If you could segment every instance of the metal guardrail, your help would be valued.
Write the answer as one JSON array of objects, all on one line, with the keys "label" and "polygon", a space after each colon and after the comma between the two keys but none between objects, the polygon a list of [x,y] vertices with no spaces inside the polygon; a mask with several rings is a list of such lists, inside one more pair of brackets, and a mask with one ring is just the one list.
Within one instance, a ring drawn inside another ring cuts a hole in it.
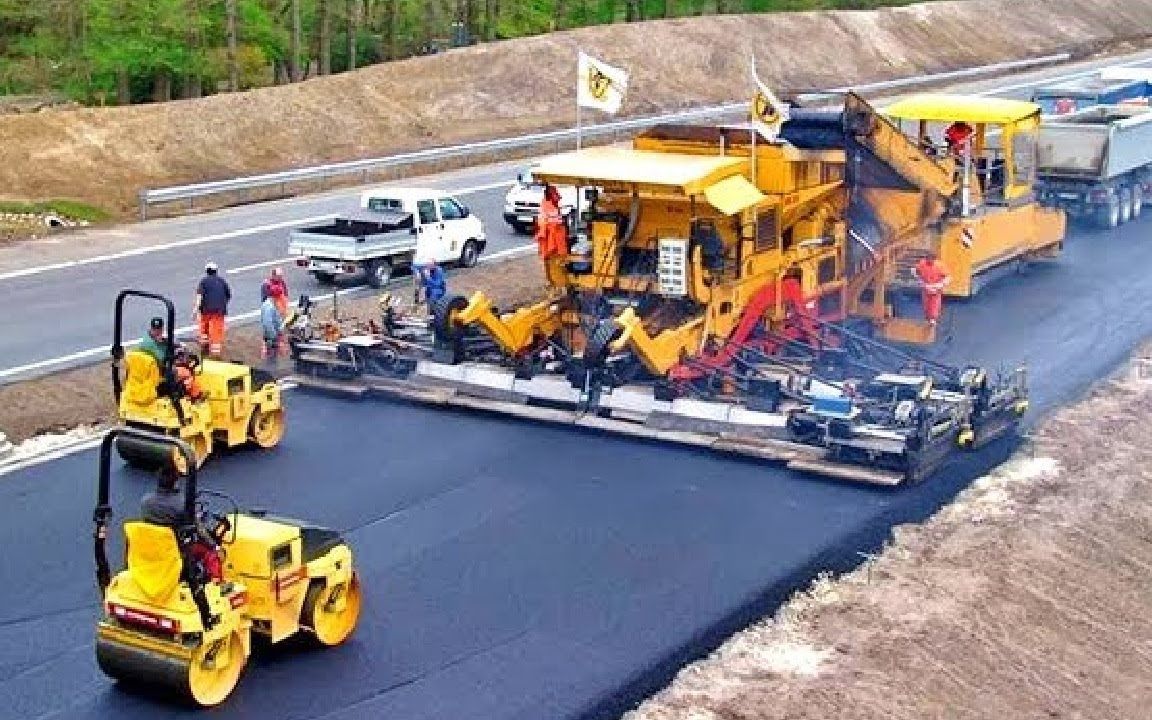
[{"label": "metal guardrail", "polygon": [[[513,149],[524,149],[543,144],[576,141],[576,128],[568,128],[522,136],[444,147],[433,148],[383,157],[314,166],[272,173],[194,184],[141,190],[139,194],[140,220],[146,220],[148,207],[156,204],[195,199],[220,194],[286,185],[291,182],[319,180],[348,175],[362,174],[366,183],[368,174],[375,171],[432,161],[452,159]],[[863,93],[877,92],[1013,71],[1067,61],[1073,57],[1068,52],[1053,55],[861,85],[850,86],[800,95],[800,99],[815,100],[851,90]],[[583,138],[595,140],[662,124],[726,116],[745,111],[749,104],[744,102],[725,104],[586,126],[581,130]]]}]

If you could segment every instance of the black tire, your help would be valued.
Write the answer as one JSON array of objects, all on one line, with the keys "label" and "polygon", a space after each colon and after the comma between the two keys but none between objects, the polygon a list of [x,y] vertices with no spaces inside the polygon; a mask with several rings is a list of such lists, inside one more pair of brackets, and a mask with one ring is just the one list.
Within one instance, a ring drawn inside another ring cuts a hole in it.
[{"label": "black tire", "polygon": [[1133,203],[1133,193],[1131,188],[1127,187],[1120,188],[1120,224],[1124,224],[1128,222],[1132,219]]},{"label": "black tire", "polygon": [[1118,226],[1120,222],[1120,204],[1118,198],[1105,205],[1101,206],[1096,210],[1095,223],[1099,228],[1109,230]]},{"label": "black tire", "polygon": [[620,336],[623,331],[623,327],[613,319],[601,320],[591,334],[585,347],[583,358],[585,368],[599,367],[607,358],[610,350],[610,344]]},{"label": "black tire", "polygon": [[324,272],[313,272],[312,274],[320,285],[332,285],[335,281],[335,277],[333,274]]},{"label": "black tire", "polygon": [[459,267],[468,268],[474,267],[478,264],[480,256],[480,251],[479,244],[474,240],[467,240],[463,247],[458,262]]},{"label": "black tire", "polygon": [[392,278],[393,270],[391,262],[387,259],[379,259],[368,262],[365,268],[367,279],[367,284],[372,288],[377,289],[386,285]]},{"label": "black tire", "polygon": [[432,302],[430,309],[433,317],[433,329],[437,339],[448,340],[454,340],[460,337],[463,330],[453,322],[453,315],[467,307],[468,301],[461,295],[447,295]]}]

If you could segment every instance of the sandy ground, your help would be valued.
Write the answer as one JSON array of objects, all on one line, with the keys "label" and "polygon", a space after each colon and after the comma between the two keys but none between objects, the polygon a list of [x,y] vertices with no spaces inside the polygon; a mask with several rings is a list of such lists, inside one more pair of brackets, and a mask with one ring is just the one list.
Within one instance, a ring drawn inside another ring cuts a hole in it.
[{"label": "sandy ground", "polygon": [[141,187],[208,180],[329,161],[344,160],[574,124],[573,70],[578,47],[632,70],[625,115],[744,99],[750,92],[747,58],[755,50],[763,79],[779,89],[824,88],[990,63],[1060,51],[1090,52],[1102,44],[1152,35],[1152,0],[953,0],[868,12],[822,12],[693,18],[589,28],[456,50],[281,87],[187,101],[122,108],[63,110],[0,117],[0,194],[17,198],[69,197],[128,214]]},{"label": "sandy ground", "polygon": [[[43,433],[53,433],[83,425],[101,425],[115,421],[115,407],[112,396],[110,362],[52,374],[31,381],[0,386],[0,426],[14,444]],[[450,273],[449,292],[467,295],[482,287],[501,309],[532,301],[543,295],[546,290],[537,256],[531,255],[500,261]],[[227,358],[255,366],[265,367],[260,358],[260,328],[254,324],[229,329],[225,350]],[[357,318],[367,319],[378,316],[377,302],[375,296],[353,300],[340,299],[339,317],[350,324]],[[401,306],[411,300],[411,286],[402,280],[399,290],[392,289]],[[318,305],[313,316],[317,321],[332,319],[332,304]],[[285,357],[273,369],[280,375],[290,374],[292,362]]]},{"label": "sandy ground", "polygon": [[821,579],[771,618],[738,634],[709,657],[683,670],[670,686],[625,717],[629,720],[827,720],[1028,719],[1139,720],[1148,717],[1152,694],[1152,428],[1145,421],[1152,412],[1152,371],[1144,375],[1105,383],[1081,403],[1056,413],[1039,428],[1030,447],[989,477],[982,478],[925,525],[897,528],[894,543],[875,560],[838,580]]}]

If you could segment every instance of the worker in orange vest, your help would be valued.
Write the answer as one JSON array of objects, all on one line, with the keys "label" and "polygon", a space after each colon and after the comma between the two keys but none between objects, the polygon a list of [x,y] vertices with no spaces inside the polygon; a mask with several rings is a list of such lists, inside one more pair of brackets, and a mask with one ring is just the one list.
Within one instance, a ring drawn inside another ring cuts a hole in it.
[{"label": "worker in orange vest", "polygon": [[558,190],[549,183],[545,188],[537,219],[535,239],[538,244],[540,256],[545,259],[552,256],[564,255],[568,253],[567,232],[567,227],[559,207],[560,197]]},{"label": "worker in orange vest", "polygon": [[922,286],[922,300],[924,315],[930,324],[935,325],[941,313],[943,292],[950,279],[946,268],[939,260],[935,253],[930,253],[916,263],[915,273]]}]

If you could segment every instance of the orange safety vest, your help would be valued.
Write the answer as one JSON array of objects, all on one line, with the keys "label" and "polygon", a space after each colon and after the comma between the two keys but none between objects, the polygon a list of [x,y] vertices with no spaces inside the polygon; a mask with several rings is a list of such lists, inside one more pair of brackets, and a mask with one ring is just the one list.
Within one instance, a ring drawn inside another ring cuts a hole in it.
[{"label": "orange safety vest", "polygon": [[541,203],[540,210],[537,220],[535,239],[538,244],[541,257],[545,258],[555,255],[562,255],[568,253],[567,240],[567,229],[557,204],[545,198]]}]

